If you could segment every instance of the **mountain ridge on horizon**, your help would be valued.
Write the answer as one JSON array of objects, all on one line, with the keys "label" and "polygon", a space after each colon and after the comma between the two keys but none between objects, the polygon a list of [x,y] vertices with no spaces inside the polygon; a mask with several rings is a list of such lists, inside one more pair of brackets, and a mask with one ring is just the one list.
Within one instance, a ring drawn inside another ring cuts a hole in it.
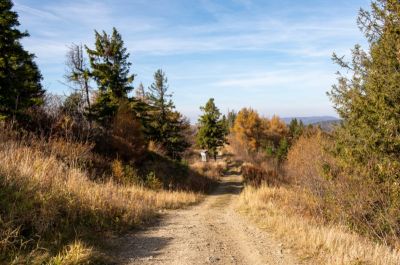
[{"label": "mountain ridge on horizon", "polygon": [[287,123],[287,124],[291,122],[291,120],[295,119],[300,120],[306,125],[318,123],[322,122],[333,121],[340,121],[340,118],[339,118],[332,116],[326,115],[322,115],[324,116],[309,116],[291,117],[286,117],[280,118]]}]

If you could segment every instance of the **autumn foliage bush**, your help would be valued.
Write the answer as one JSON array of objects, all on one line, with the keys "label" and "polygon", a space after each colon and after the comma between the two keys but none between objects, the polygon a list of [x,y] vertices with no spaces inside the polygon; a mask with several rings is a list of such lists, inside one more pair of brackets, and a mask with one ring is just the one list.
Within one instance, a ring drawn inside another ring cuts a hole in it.
[{"label": "autumn foliage bush", "polygon": [[397,198],[388,196],[394,192],[385,183],[376,183],[361,175],[352,175],[344,170],[331,151],[335,143],[333,136],[316,128],[309,128],[294,142],[281,169],[277,175],[268,172],[268,161],[264,159],[264,165],[258,159],[258,163],[244,163],[242,171],[246,186],[240,197],[240,209],[244,211],[263,227],[268,229],[310,260],[312,264],[398,264],[400,260],[399,245],[399,225],[398,218],[400,214],[398,204],[394,203]]},{"label": "autumn foliage bush", "polygon": [[[342,168],[334,156],[329,152],[334,144],[334,139],[329,135],[318,130],[301,136],[297,142],[293,145],[288,154],[284,169],[288,181],[293,189],[311,194],[317,203],[317,210],[313,212],[313,217],[328,222],[344,225],[360,233],[398,247],[400,243],[398,236],[400,230],[399,221],[400,211],[398,205],[399,199],[390,195],[394,193],[392,189],[384,183],[377,183],[361,175],[353,175]],[[306,205],[310,202],[298,198]]]},{"label": "autumn foliage bush", "polygon": [[332,167],[334,167],[334,159],[327,151],[328,145],[332,144],[332,140],[330,140],[328,135],[322,131],[317,129],[309,130],[301,136],[299,138],[290,149],[287,156],[287,160],[284,166],[284,172],[290,183],[306,187],[316,193],[322,192],[324,183],[331,179],[335,173]]}]

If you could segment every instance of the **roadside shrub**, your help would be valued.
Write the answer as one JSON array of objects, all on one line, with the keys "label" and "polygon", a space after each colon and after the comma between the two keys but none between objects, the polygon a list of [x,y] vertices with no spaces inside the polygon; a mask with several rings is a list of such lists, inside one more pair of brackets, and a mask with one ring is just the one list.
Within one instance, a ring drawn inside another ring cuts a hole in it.
[{"label": "roadside shrub", "polygon": [[162,189],[163,185],[159,179],[156,176],[154,172],[151,172],[147,175],[145,183],[146,187],[147,187],[153,190],[158,190]]},{"label": "roadside shrub", "polygon": [[366,177],[366,175],[359,172],[355,174],[343,168],[329,152],[334,143],[330,136],[319,131],[315,131],[311,133],[305,134],[299,138],[289,151],[286,164],[284,168],[288,182],[301,192],[310,192],[318,201],[318,211],[314,212],[316,218],[329,222],[344,225],[359,233],[395,246],[399,246],[400,222],[400,189],[398,184],[391,184],[387,182],[378,182]]},{"label": "roadside shrub", "polygon": [[244,181],[244,183],[252,186],[257,187],[263,184],[269,185],[269,186],[278,184],[278,174],[276,171],[272,170],[268,170],[260,166],[256,166],[249,163],[244,163],[242,166],[242,173]]},{"label": "roadside shrub", "polygon": [[336,173],[335,169],[335,163],[333,157],[325,150],[330,143],[329,140],[328,135],[320,131],[316,131],[309,134],[303,134],[294,144],[290,149],[287,156],[287,162],[285,163],[284,170],[287,178],[290,183],[306,187],[316,194],[322,194],[325,188],[327,180],[333,178]]}]

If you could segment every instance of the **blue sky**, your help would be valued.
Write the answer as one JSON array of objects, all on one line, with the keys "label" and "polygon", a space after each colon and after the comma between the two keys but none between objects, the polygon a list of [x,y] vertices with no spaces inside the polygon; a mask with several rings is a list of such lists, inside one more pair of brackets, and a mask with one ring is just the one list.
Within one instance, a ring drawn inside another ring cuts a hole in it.
[{"label": "blue sky", "polygon": [[129,60],[133,63],[132,72],[136,74],[135,87],[142,81],[146,88],[151,84],[154,71],[160,68],[166,72],[177,109],[194,121],[199,113],[199,106],[204,104],[212,96],[222,111],[250,106],[266,116],[277,114],[283,117],[292,116],[336,115],[325,93],[335,81],[338,67],[330,60],[333,51],[347,56],[355,43],[364,44],[364,39],[356,24],[356,16],[360,7],[368,8],[370,1],[362,0],[324,0],[306,0],[302,1],[288,0],[139,0],[110,0],[104,1],[76,0],[16,0],[14,9],[20,14],[21,29],[28,30],[31,36],[23,41],[24,47],[37,56],[37,61],[44,77],[43,84],[48,91],[58,94],[68,94],[71,90],[60,83],[65,73],[65,54],[70,43],[81,43],[93,47],[95,29],[110,32],[113,26],[119,30],[131,55]]}]

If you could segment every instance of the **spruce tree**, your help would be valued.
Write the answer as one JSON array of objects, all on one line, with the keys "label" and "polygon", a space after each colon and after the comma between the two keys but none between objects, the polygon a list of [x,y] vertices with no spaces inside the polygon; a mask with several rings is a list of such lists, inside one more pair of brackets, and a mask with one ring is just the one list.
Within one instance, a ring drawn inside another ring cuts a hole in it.
[{"label": "spruce tree", "polygon": [[2,0],[0,3],[0,119],[4,118],[11,119],[20,119],[25,116],[24,111],[30,107],[39,105],[43,103],[44,90],[43,90],[40,82],[42,77],[34,60],[34,55],[24,50],[20,42],[22,38],[29,36],[28,32],[22,32],[16,28],[20,25],[18,21],[18,16],[16,12],[12,11],[13,3],[9,0]]},{"label": "spruce tree", "polygon": [[148,89],[146,96],[148,104],[152,107],[152,119],[149,130],[150,137],[154,142],[162,143],[166,141],[169,122],[168,117],[168,112],[170,112],[175,108],[171,99],[172,95],[168,93],[168,82],[164,72],[160,69],[155,72],[154,77],[154,81]]},{"label": "spruce tree", "polygon": [[334,60],[341,66],[353,73],[351,78],[344,75],[339,75],[338,82],[329,94],[334,105],[343,120],[342,126],[337,132],[336,140],[337,146],[337,153],[344,166],[360,176],[367,176],[379,182],[388,181],[398,181],[400,177],[400,36],[400,2],[396,0],[380,0],[372,3],[372,13],[361,9],[358,20],[359,26],[364,32],[369,42],[369,51],[363,51],[359,45],[354,46],[352,63],[345,62],[343,57],[334,56]]},{"label": "spruce tree", "polygon": [[124,43],[121,36],[114,27],[111,36],[104,32],[101,34],[95,30],[95,49],[86,48],[89,57],[91,68],[91,75],[97,83],[98,87],[98,94],[95,102],[92,107],[93,117],[105,127],[109,127],[118,108],[120,101],[128,99],[128,94],[133,88],[132,83],[134,79],[134,75],[129,73],[130,71],[131,63],[128,62],[129,54],[124,46]]},{"label": "spruce tree", "polygon": [[169,88],[167,78],[164,72],[160,69],[154,73],[154,83],[150,86],[146,95],[146,101],[149,105],[150,119],[146,126],[149,139],[163,146],[168,156],[175,159],[180,159],[182,152],[188,148],[189,144],[185,136],[185,131],[187,131],[190,126],[188,122],[180,113],[175,110],[175,107],[172,101],[172,94],[167,93]]},{"label": "spruce tree", "polygon": [[200,147],[207,150],[210,154],[216,161],[217,149],[222,146],[227,142],[226,139],[227,132],[226,123],[222,118],[221,120],[221,114],[219,110],[216,106],[213,98],[210,98],[204,107],[199,107],[203,111],[203,115],[198,119],[199,125],[199,130],[197,136],[197,142]]}]

